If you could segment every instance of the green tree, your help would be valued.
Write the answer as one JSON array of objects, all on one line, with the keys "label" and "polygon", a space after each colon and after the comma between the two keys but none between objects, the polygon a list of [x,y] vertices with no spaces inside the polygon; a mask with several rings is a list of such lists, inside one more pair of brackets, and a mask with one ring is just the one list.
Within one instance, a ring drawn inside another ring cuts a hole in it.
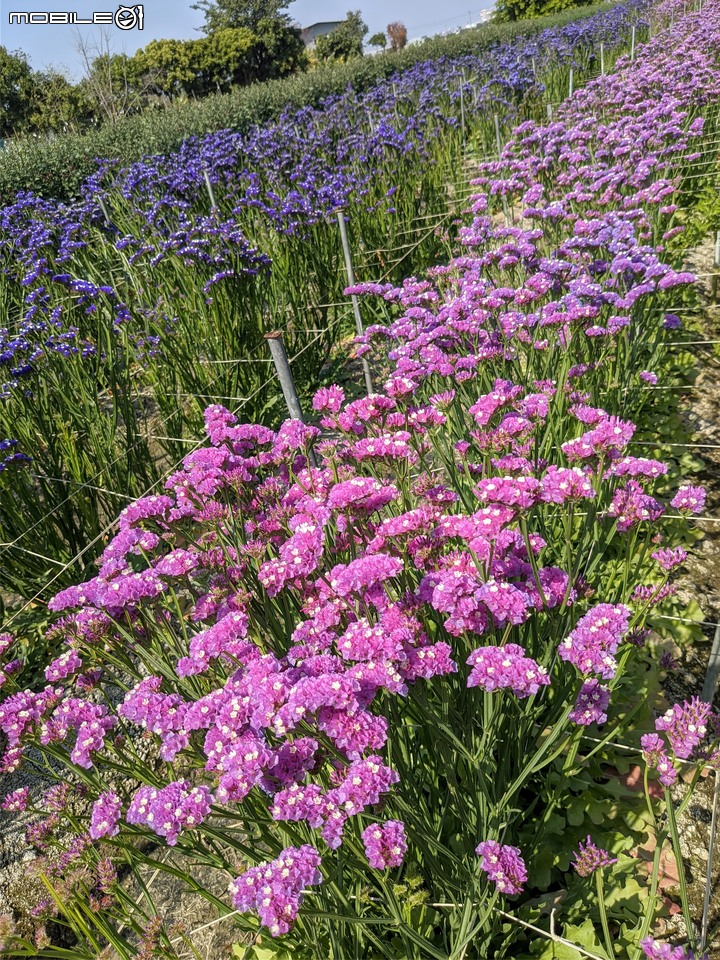
[{"label": "green tree", "polygon": [[378,31],[370,37],[369,41],[369,45],[375,47],[383,49],[387,46],[387,39],[386,35],[382,31]]},{"label": "green tree", "polygon": [[220,30],[230,28],[246,28],[256,33],[262,20],[272,20],[279,21],[289,26],[289,18],[285,11],[292,0],[198,0],[191,8],[202,12],[205,18],[205,23],[201,29],[208,35]]},{"label": "green tree", "polygon": [[32,100],[35,82],[33,72],[24,53],[20,51],[10,52],[5,46],[0,46],[0,137],[4,138],[27,130],[30,118]]},{"label": "green tree", "polygon": [[259,43],[256,53],[252,54],[254,67],[253,81],[280,78],[295,72],[306,70],[308,65],[306,50],[299,27],[288,25],[278,18],[260,19],[257,28],[257,35]]},{"label": "green tree", "polygon": [[362,19],[361,11],[348,11],[345,19],[331,32],[318,38],[315,44],[315,54],[320,61],[344,61],[363,56],[363,40],[369,29]]},{"label": "green tree", "polygon": [[147,46],[136,53],[133,58],[135,70],[142,80],[150,96],[179,96],[202,95],[206,94],[205,81],[201,74],[202,49],[198,49],[204,41],[184,41],[169,39],[171,40],[153,40]]},{"label": "green tree", "polygon": [[51,68],[45,71],[35,73],[30,108],[29,124],[32,130],[40,132],[77,132],[87,127],[92,119],[93,113],[93,104],[88,98],[82,85],[74,85],[60,72]]},{"label": "green tree", "polygon": [[216,92],[225,92],[234,87],[286,75],[306,66],[304,47],[298,30],[288,28],[277,21],[260,21],[257,34],[245,28],[227,28],[218,30],[204,38],[188,41],[167,40],[153,41],[136,53],[134,59],[147,91],[152,95],[161,96],[203,97]]}]

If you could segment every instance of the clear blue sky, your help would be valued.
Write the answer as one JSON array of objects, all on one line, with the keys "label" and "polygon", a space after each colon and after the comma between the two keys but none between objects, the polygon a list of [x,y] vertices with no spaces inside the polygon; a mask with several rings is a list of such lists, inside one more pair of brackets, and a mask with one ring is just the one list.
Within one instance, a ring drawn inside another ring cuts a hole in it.
[{"label": "clear blue sky", "polygon": [[[73,33],[81,30],[83,38],[92,42],[101,28],[89,26],[70,27],[56,24],[9,24],[9,12],[29,12],[72,11],[85,18],[95,11],[115,12],[119,0],[0,0],[0,44],[11,50],[23,50],[36,70],[51,64],[76,80],[83,72]],[[409,39],[442,32],[477,20],[481,10],[492,6],[492,0],[452,0],[439,4],[433,0],[297,0],[289,6],[289,14],[303,27],[318,21],[343,19],[348,9],[360,9],[371,34],[386,27],[391,20],[400,20],[407,26]],[[113,26],[105,29],[110,32],[112,52],[126,52],[130,54],[153,39],[169,38],[190,39],[202,35],[195,29],[202,24],[202,15],[189,7],[192,0],[144,0],[144,30],[122,31]]]}]

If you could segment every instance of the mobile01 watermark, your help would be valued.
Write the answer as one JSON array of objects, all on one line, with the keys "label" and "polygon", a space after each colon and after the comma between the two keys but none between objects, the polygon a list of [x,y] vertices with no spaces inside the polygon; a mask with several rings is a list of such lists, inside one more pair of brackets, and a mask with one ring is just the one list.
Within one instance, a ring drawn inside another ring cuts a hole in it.
[{"label": "mobile01 watermark", "polygon": [[115,12],[94,12],[85,16],[73,11],[43,11],[9,12],[9,24],[34,26],[41,25],[71,25],[75,26],[94,25],[114,26],[125,31],[136,29],[142,31],[144,27],[144,4],[138,4],[131,6],[119,6]]}]

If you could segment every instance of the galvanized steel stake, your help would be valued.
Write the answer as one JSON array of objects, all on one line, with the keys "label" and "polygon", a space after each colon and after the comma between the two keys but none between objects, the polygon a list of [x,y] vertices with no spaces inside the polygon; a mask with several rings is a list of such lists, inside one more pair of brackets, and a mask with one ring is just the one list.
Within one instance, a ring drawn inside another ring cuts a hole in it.
[{"label": "galvanized steel stake", "polygon": [[496,141],[498,153],[498,157],[500,158],[502,153],[502,141],[500,132],[500,128],[499,117],[497,113],[494,116],[494,120],[496,136]]},{"label": "galvanized steel stake", "polygon": [[603,77],[605,73],[604,50],[604,44],[602,41],[600,44],[600,66],[601,74]]},{"label": "galvanized steel stake", "polygon": [[635,57],[635,48],[636,32],[636,28],[637,27],[633,26],[631,32],[631,61],[634,61]]},{"label": "galvanized steel stake", "polygon": [[461,118],[461,124],[462,142],[465,143],[465,118],[464,95],[464,72],[459,86]]},{"label": "galvanized steel stake", "polygon": [[[272,357],[290,417],[305,422],[285,348],[281,331],[274,331],[264,335],[269,345]],[[318,466],[317,460],[314,451],[309,450],[309,459],[314,467]]]},{"label": "galvanized steel stake", "polygon": [[574,90],[574,70],[571,66],[569,74],[569,97],[572,97]]},{"label": "galvanized steel stake", "polygon": [[264,335],[268,342],[275,367],[290,417],[305,422],[284,345],[282,331],[274,331]]},{"label": "galvanized steel stake", "polygon": [[[348,286],[354,286],[355,280],[351,253],[344,214],[339,210],[337,216],[344,256]],[[350,295],[358,336],[363,336],[364,330],[358,299],[354,293]],[[361,359],[366,387],[368,395],[372,395],[373,389],[369,365],[364,355]]]}]

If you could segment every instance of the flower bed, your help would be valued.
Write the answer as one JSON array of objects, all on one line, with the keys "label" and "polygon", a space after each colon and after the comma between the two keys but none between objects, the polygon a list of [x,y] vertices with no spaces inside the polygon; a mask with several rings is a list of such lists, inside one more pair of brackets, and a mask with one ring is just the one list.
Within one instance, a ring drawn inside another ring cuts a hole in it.
[{"label": "flower bed", "polygon": [[322,366],[352,322],[344,296],[336,211],[346,208],[358,276],[402,279],[405,271],[424,268],[447,248],[448,184],[457,181],[465,134],[482,150],[495,149],[495,112],[504,132],[517,119],[544,111],[543,98],[565,96],[571,68],[577,85],[596,70],[600,42],[604,44],[607,69],[629,41],[631,23],[645,30],[644,3],[632,1],[564,26],[515,37],[478,54],[421,63],[374,86],[329,97],[316,108],[288,109],[276,120],[242,133],[223,130],[186,140],[176,153],[142,159],[126,169],[106,158],[83,184],[80,198],[65,204],[24,192],[0,211],[0,297],[5,317],[1,343],[0,445],[13,444],[12,454],[0,462],[0,587],[25,597],[49,598],[54,590],[84,575],[105,530],[123,501],[145,493],[181,459],[202,428],[202,411],[210,402],[243,401],[244,417],[277,423],[280,394],[263,344],[263,333],[282,327],[301,395],[308,398],[320,382]]},{"label": "flower bed", "polygon": [[[69,924],[78,940],[73,957],[95,956],[108,943],[118,956],[177,955],[188,936],[165,928],[141,886],[135,901],[112,873],[119,866],[174,870],[142,841],[165,842],[184,858],[186,883],[246,931],[244,956],[435,958],[554,956],[558,908],[564,939],[596,957],[690,957],[698,942],[680,879],[688,946],[653,941],[661,857],[668,844],[678,853],[677,818],[693,793],[675,805],[669,787],[718,765],[719,716],[697,698],[653,716],[657,655],[646,642],[654,613],[673,592],[673,572],[684,562],[688,519],[703,511],[704,491],[682,481],[674,464],[640,454],[635,440],[653,429],[652,391],[668,366],[663,340],[679,323],[673,308],[693,280],[663,249],[676,228],[676,175],[716,130],[719,77],[720,3],[709,0],[700,12],[678,16],[637,53],[568,104],[551,125],[523,124],[498,163],[483,167],[457,258],[397,287],[360,285],[357,291],[377,295],[391,322],[369,329],[364,346],[387,371],[382,393],[347,402],[340,387],[322,388],[313,398],[319,426],[288,420],[278,430],[243,422],[219,404],[204,412],[209,445],[190,454],[160,493],[125,507],[96,577],[61,591],[50,604],[67,651],[47,668],[45,690],[18,690],[17,663],[7,666],[0,725],[7,738],[5,772],[44,754],[79,778],[87,810],[79,813],[56,793],[39,800],[20,790],[5,802],[10,810],[32,805],[48,814],[31,839],[46,854],[50,898],[39,908]],[[644,791],[634,794],[611,774],[620,741],[642,767]],[[227,902],[219,901],[193,879],[199,863],[231,877]],[[631,852],[650,835],[656,844],[649,877]],[[8,938],[7,956],[44,955],[39,946]]]}]

